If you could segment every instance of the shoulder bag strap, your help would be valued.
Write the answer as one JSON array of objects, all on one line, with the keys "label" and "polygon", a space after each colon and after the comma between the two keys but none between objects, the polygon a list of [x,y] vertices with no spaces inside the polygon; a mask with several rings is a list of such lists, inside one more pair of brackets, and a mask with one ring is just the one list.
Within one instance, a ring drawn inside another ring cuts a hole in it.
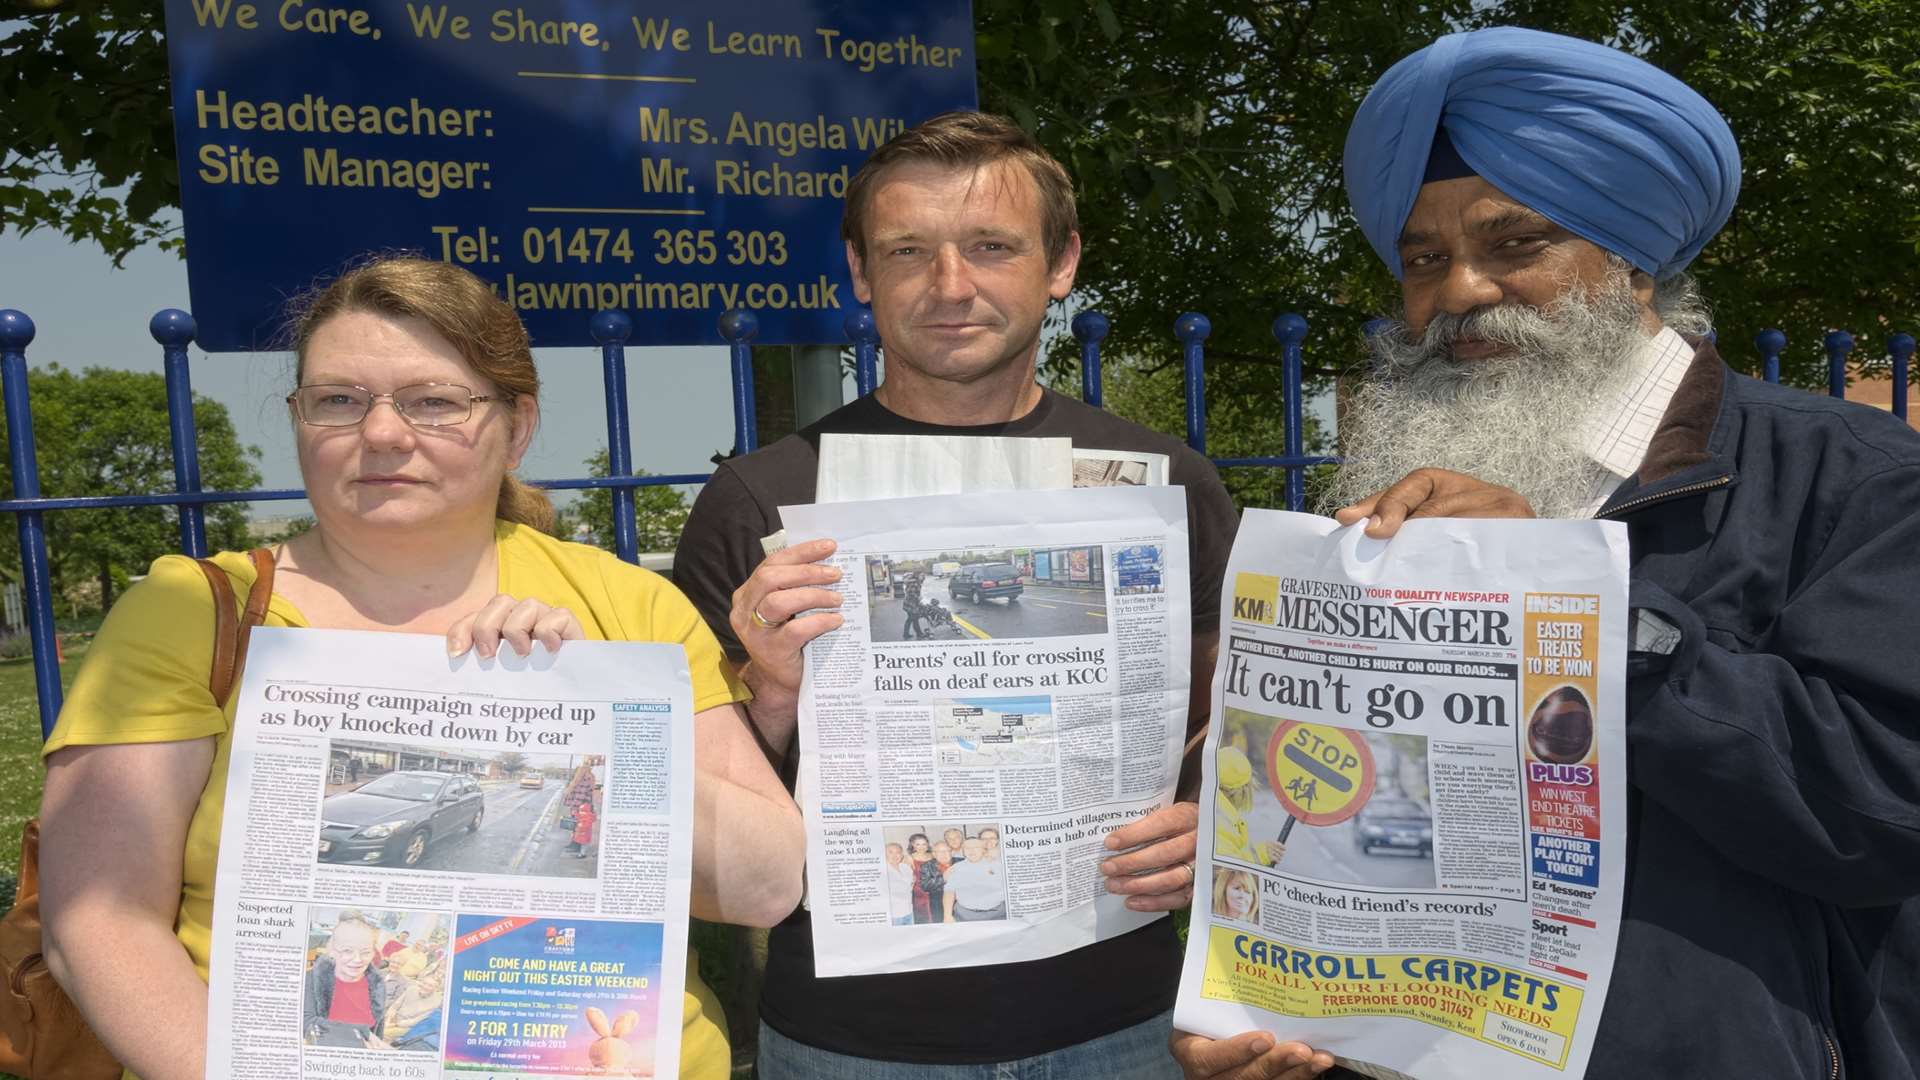
[{"label": "shoulder bag strap", "polygon": [[195,560],[207,578],[214,598],[215,618],[214,646],[208,685],[217,704],[223,708],[231,692],[234,677],[244,656],[252,627],[263,622],[271,595],[275,568],[271,552],[264,548],[257,548],[248,553],[256,571],[256,578],[249,592],[244,613],[236,617],[235,596],[226,572],[210,559]]}]

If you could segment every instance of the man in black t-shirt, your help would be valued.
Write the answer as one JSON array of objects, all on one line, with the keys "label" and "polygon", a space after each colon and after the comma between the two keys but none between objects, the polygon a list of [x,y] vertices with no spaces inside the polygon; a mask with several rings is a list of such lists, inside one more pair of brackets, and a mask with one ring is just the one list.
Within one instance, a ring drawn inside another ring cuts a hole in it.
[{"label": "man in black t-shirt", "polygon": [[[1188,499],[1193,630],[1193,726],[1204,723],[1216,650],[1219,597],[1237,516],[1211,462],[1178,442],[1044,388],[1035,381],[1039,334],[1048,304],[1069,294],[1081,251],[1070,181],[1062,168],[1011,122],[979,113],[949,113],[907,131],[878,150],[848,185],[843,231],[856,297],[871,305],[885,350],[886,380],[876,391],[763,450],[721,464],[695,503],[676,555],[675,580],[701,611],[755,693],[750,712],[769,752],[791,774],[803,645],[840,625],[837,569],[818,564],[835,550],[831,540],[798,544],[763,559],[760,539],[781,529],[778,506],[812,503],[822,433],[1070,437],[1076,447],[1164,453]],[[761,1007],[760,1076],[767,1080],[883,1075],[889,1063],[913,1063],[915,1077],[945,1076],[926,1067],[1023,1063],[1017,1075],[1117,1078],[1179,1077],[1166,1045],[1181,962],[1170,919],[1065,954],[1031,962],[818,980],[808,915],[798,910],[772,933]],[[1106,862],[1107,887],[1137,911],[1165,911],[1190,904],[1197,808],[1183,801],[1112,833]]]}]

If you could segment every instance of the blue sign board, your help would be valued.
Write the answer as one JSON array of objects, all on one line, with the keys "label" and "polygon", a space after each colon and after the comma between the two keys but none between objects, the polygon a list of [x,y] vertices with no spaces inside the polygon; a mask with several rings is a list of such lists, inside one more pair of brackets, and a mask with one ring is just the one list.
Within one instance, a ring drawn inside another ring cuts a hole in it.
[{"label": "blue sign board", "polygon": [[614,308],[634,318],[634,344],[718,344],[717,317],[733,307],[756,312],[762,343],[839,343],[852,297],[838,230],[846,181],[875,146],[921,118],[976,104],[971,14],[967,0],[903,3],[893,0],[526,0],[507,7],[443,0],[165,0],[192,303],[202,347],[218,352],[271,347],[286,298],[362,253],[408,248],[467,267],[488,280],[519,312],[538,346],[589,344],[592,313]]},{"label": "blue sign board", "polygon": [[1163,562],[1160,545],[1134,545],[1119,550],[1115,553],[1114,572],[1116,588],[1121,594],[1147,592],[1156,593],[1162,591],[1162,572]]}]

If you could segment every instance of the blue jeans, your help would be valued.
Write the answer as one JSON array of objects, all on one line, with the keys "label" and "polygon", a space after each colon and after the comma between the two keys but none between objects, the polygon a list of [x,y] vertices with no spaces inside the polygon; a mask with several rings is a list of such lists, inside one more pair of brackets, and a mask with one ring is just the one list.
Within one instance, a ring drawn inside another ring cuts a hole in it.
[{"label": "blue jeans", "polygon": [[[838,1054],[791,1040],[762,1022],[759,1029],[757,1073],[760,1080],[1181,1080],[1182,1073],[1168,1052],[1171,1012],[1090,1041],[1039,1056],[995,1064],[975,1065],[931,1065],[882,1061]],[[991,1033],[981,1033],[990,1046]]]}]

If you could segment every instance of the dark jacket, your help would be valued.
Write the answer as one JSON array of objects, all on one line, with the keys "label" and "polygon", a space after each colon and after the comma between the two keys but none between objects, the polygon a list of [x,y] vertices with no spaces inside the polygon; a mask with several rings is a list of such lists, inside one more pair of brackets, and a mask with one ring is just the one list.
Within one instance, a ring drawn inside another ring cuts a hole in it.
[{"label": "dark jacket", "polygon": [[[303,1029],[310,1037],[327,1022],[335,985],[335,962],[331,956],[322,955],[313,965],[306,975],[303,999]],[[377,1032],[383,1023],[388,1001],[387,989],[384,977],[370,966],[364,976],[368,983],[369,996],[373,1021],[372,1029]]]},{"label": "dark jacket", "polygon": [[1628,671],[1629,856],[1618,956],[1588,1075],[1592,1078],[1911,1078],[1920,1069],[1920,765],[1920,648],[1914,640],[1920,595],[1920,437],[1884,412],[1734,375],[1709,346],[1701,346],[1658,429],[1644,464],[1599,514],[1627,523],[1631,537],[1631,607],[1654,611],[1682,632],[1671,654],[1633,653]]}]

